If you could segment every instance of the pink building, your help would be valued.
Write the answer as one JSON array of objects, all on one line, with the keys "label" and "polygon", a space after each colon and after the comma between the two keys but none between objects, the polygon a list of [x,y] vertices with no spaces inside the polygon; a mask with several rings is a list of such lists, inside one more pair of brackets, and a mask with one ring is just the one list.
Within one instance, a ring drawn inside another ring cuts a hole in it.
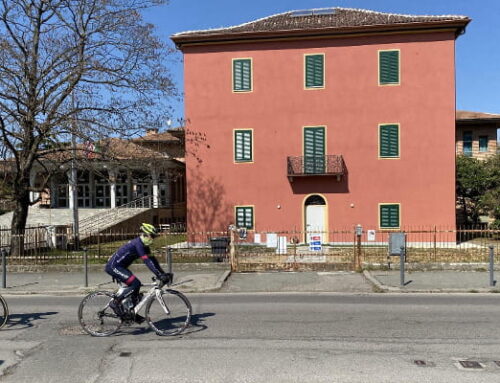
[{"label": "pink building", "polygon": [[417,16],[389,14],[357,9],[329,8],[283,13],[229,28],[179,33],[171,37],[184,54],[186,139],[187,195],[188,210],[187,223],[190,231],[220,230],[232,223],[259,231],[303,231],[351,228],[360,223],[364,228],[391,229],[431,225],[455,227],[455,39],[464,32],[470,19],[462,16]]}]

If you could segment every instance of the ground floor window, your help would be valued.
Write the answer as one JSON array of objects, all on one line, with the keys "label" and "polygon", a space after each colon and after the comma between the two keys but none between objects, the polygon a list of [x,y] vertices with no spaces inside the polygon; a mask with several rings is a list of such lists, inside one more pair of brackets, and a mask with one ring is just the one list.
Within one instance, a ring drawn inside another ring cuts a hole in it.
[{"label": "ground floor window", "polygon": [[254,227],[254,207],[252,206],[236,206],[235,209],[235,216],[236,214],[235,220],[237,227],[240,228],[253,229]]}]

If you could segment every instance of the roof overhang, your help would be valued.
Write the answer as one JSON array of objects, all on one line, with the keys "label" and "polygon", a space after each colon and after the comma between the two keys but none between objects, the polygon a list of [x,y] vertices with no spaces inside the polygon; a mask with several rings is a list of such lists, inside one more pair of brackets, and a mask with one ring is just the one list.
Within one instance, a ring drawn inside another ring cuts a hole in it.
[{"label": "roof overhang", "polygon": [[312,39],[319,39],[354,36],[371,35],[398,34],[430,33],[441,32],[454,32],[456,38],[465,32],[465,28],[471,19],[462,19],[460,20],[449,20],[437,22],[425,22],[403,23],[383,25],[358,26],[337,28],[333,27],[329,28],[299,29],[293,30],[246,32],[237,32],[217,31],[205,33],[190,33],[174,35],[171,38],[180,50],[187,46],[222,44],[246,43],[266,41]]}]

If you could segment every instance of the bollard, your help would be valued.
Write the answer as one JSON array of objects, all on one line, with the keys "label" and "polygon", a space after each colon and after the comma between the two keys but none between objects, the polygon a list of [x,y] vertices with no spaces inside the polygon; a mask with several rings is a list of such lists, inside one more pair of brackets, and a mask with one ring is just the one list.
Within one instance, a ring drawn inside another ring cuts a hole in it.
[{"label": "bollard", "polygon": [[496,285],[496,281],[494,279],[494,249],[493,245],[490,245],[489,248],[489,271],[490,283],[490,287],[492,287]]},{"label": "bollard", "polygon": [[7,276],[6,278],[7,270],[6,250],[2,249],[1,251],[2,265],[2,288],[6,288],[6,282]]},{"label": "bollard", "polygon": [[84,252],[84,287],[88,287],[88,260],[87,247],[83,248]]},{"label": "bollard", "polygon": [[404,277],[405,269],[405,253],[404,246],[401,246],[400,255],[400,286],[402,286],[402,288],[405,284],[405,275]]}]

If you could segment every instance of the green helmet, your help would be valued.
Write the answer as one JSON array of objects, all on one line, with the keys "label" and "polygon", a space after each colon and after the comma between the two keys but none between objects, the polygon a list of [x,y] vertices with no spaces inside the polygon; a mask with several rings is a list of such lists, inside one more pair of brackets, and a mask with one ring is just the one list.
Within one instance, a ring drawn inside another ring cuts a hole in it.
[{"label": "green helmet", "polygon": [[156,229],[153,225],[146,223],[142,223],[140,227],[141,232],[143,233],[151,236],[154,237],[158,235],[158,233]]}]

